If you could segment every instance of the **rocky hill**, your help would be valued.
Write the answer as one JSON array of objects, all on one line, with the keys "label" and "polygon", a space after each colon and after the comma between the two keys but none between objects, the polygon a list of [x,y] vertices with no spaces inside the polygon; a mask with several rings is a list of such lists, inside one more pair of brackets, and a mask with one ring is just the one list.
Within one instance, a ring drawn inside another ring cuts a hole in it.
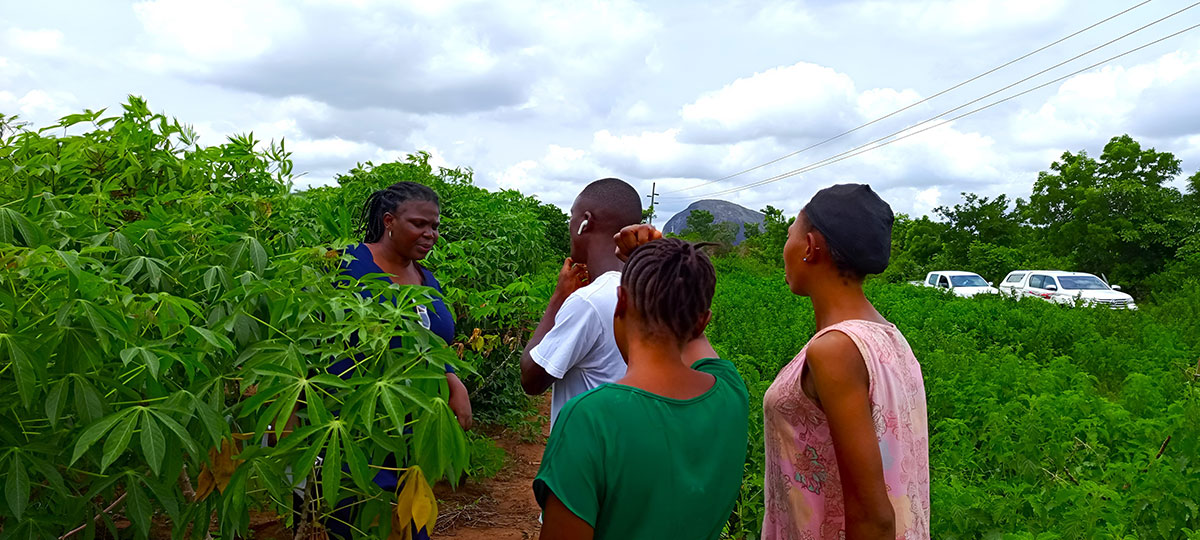
[{"label": "rocky hill", "polygon": [[735,244],[740,243],[744,238],[743,223],[753,223],[761,225],[764,220],[764,214],[727,201],[717,200],[701,200],[693,203],[682,211],[676,214],[668,220],[663,230],[665,232],[679,234],[686,228],[688,216],[695,210],[702,210],[710,212],[714,217],[714,223],[731,222],[737,224],[738,228]]}]

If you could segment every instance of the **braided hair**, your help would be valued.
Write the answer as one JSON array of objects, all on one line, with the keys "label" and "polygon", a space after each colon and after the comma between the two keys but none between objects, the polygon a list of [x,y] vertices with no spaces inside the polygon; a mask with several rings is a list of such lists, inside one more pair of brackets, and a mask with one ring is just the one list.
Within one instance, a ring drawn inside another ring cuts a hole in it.
[{"label": "braided hair", "polygon": [[403,203],[414,200],[432,202],[440,207],[440,201],[435,191],[425,185],[408,181],[402,181],[380,190],[374,192],[368,197],[361,210],[358,226],[358,231],[363,234],[363,243],[377,243],[382,237],[385,231],[384,222],[384,215],[389,212],[393,212]]},{"label": "braided hair", "polygon": [[701,248],[714,244],[694,244],[673,238],[665,238],[644,244],[633,251],[622,272],[621,285],[627,292],[629,299],[650,325],[649,332],[672,335],[681,343],[691,340],[697,324],[710,309],[715,290],[715,270],[708,256]]}]

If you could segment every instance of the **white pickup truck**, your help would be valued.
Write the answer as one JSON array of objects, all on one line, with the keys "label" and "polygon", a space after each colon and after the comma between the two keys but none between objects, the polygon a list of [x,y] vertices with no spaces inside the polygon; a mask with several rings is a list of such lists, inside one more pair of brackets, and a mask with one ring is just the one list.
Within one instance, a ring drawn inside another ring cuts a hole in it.
[{"label": "white pickup truck", "polygon": [[1002,292],[1016,298],[1031,296],[1066,305],[1076,305],[1108,307],[1112,309],[1137,309],[1134,299],[1128,294],[1121,292],[1119,286],[1111,286],[1095,275],[1078,272],[1035,270],[1020,270],[1009,273],[999,286]]},{"label": "white pickup truck", "polygon": [[957,271],[936,271],[928,273],[924,281],[909,282],[915,285],[948,289],[956,295],[962,297],[971,297],[978,294],[995,294],[1000,291],[976,273]]}]

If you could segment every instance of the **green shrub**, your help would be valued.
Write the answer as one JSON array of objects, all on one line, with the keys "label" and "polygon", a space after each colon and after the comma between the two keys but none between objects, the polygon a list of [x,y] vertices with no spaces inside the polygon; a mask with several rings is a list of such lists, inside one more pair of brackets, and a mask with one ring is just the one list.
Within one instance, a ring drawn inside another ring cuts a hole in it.
[{"label": "green shrub", "polygon": [[[1184,295],[1178,303],[1146,306],[1137,312],[1065,307],[1034,299],[1015,301],[994,297],[958,298],[929,289],[872,280],[865,291],[877,308],[905,334],[922,366],[929,404],[933,538],[1011,537],[1024,538],[1185,538],[1184,530],[1200,526],[1200,399],[1200,383],[1195,372],[1200,350],[1200,334],[1194,314],[1198,290]],[[713,321],[708,334],[718,352],[736,363],[752,394],[751,431],[743,490],[727,532],[733,538],[756,538],[761,527],[763,455],[761,397],[778,371],[797,354],[815,330],[810,302],[789,293],[779,267],[742,259],[717,259],[718,281]]]},{"label": "green shrub", "polygon": [[[291,162],[282,142],[264,147],[250,136],[237,136],[218,146],[199,147],[190,129],[151,111],[142,100],[132,97],[121,115],[104,117],[104,111],[68,116],[50,130],[17,129],[12,118],[0,117],[0,391],[14,397],[0,408],[0,466],[6,482],[0,505],[1,537],[56,538],[77,525],[87,525],[82,537],[94,537],[98,526],[118,534],[105,508],[115,503],[132,522],[134,536],[146,538],[155,513],[169,518],[175,536],[203,537],[212,522],[223,537],[247,536],[250,506],[262,505],[290,517],[293,488],[304,479],[311,494],[319,485],[318,515],[352,494],[359,496],[359,528],[385,536],[392,520],[383,518],[395,499],[370,483],[376,466],[393,454],[403,464],[419,464],[430,479],[458,479],[468,466],[470,448],[448,407],[442,365],[452,363],[468,381],[492,362],[505,366],[542,304],[530,275],[561,244],[558,217],[534,200],[512,192],[491,193],[471,185],[469,172],[430,168],[423,153],[400,163],[356,169],[337,186],[293,193],[290,182]],[[440,345],[407,308],[408,301],[427,302],[426,291],[369,280],[364,285],[398,295],[401,308],[364,299],[334,283],[343,247],[358,241],[354,217],[366,194],[401,179],[425,182],[442,193],[447,236],[427,262],[446,285],[446,295],[461,323],[457,349]],[[331,362],[359,352],[366,357],[348,381],[324,373]],[[303,404],[295,432],[282,433],[296,405]],[[396,351],[387,347],[392,336],[405,336],[413,345]],[[282,436],[274,446],[259,442]]]}]

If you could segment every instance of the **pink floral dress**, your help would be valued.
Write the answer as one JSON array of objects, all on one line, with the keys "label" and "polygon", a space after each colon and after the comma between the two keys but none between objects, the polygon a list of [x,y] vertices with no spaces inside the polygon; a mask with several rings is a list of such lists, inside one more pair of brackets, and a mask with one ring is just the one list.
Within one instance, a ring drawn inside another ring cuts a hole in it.
[{"label": "pink floral dress", "polygon": [[[833,443],[826,416],[801,388],[801,374],[806,361],[807,345],[778,375],[764,397],[766,472],[764,486],[766,511],[762,534],[764,540],[800,540],[845,538],[845,505]],[[920,366],[903,336],[894,325],[860,320],[849,320],[831,326],[818,333],[813,339],[831,331],[839,331],[853,339],[863,356],[870,378],[869,392],[874,426],[879,445],[887,491],[895,511],[896,539],[927,539],[930,535],[930,508],[926,396]]]}]

